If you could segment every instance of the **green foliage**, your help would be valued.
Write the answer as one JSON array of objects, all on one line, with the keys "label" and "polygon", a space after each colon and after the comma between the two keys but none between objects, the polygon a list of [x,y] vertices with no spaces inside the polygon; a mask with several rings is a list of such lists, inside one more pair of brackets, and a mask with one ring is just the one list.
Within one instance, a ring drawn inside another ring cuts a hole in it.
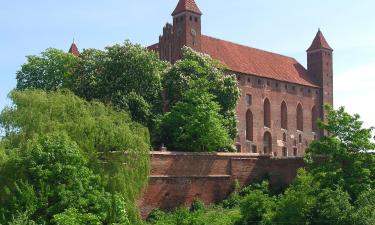
[{"label": "green foliage", "polygon": [[195,212],[200,211],[204,211],[206,209],[205,205],[203,201],[199,199],[195,199],[192,203],[191,208],[190,206],[190,211]]},{"label": "green foliage", "polygon": [[227,131],[232,139],[234,139],[237,133],[236,126],[235,108],[240,95],[240,91],[238,87],[237,78],[233,75],[229,76],[224,73],[225,69],[219,62],[212,59],[208,56],[195,52],[191,49],[186,47],[182,51],[183,53],[182,60],[176,62],[171,69],[166,75],[163,82],[168,100],[171,108],[184,98],[186,92],[194,88],[197,88],[212,95],[214,100],[220,105],[220,114],[223,115]]},{"label": "green foliage", "polygon": [[[30,219],[40,224],[46,223],[50,224],[53,217],[62,218],[66,217],[68,211],[71,215],[73,211],[77,214],[76,218],[86,222],[82,224],[101,224],[112,220],[120,222],[125,221],[121,214],[109,214],[112,205],[112,195],[108,192],[104,191],[103,184],[100,176],[95,174],[88,166],[88,162],[75,142],[73,142],[65,133],[51,133],[53,134],[37,136],[31,140],[10,159],[7,162],[1,170],[2,177],[0,181],[4,186],[0,191],[1,195],[0,202],[4,208],[0,218],[4,217],[6,222],[11,219],[15,212],[23,213],[28,211]],[[125,205],[122,200],[118,206]],[[63,213],[63,209],[70,209]]]},{"label": "green foliage", "polygon": [[116,45],[107,47],[102,51],[91,49],[83,51],[80,57],[80,61],[75,72],[77,78],[73,85],[74,92],[88,100],[97,99],[103,102],[108,103],[125,110],[129,110],[133,119],[146,125],[151,125],[154,114],[161,114],[162,100],[162,85],[161,83],[162,75],[168,67],[167,63],[160,60],[157,54],[149,51],[143,48],[139,45],[134,45],[127,41],[122,45]]},{"label": "green foliage", "polygon": [[17,89],[21,90],[28,89],[34,89],[55,90],[63,88],[69,87],[71,80],[73,76],[73,71],[77,63],[78,59],[73,55],[62,51],[57,49],[50,48],[42,52],[40,56],[30,55],[32,56],[27,56],[27,63],[23,65],[17,73],[16,80],[17,78]]},{"label": "green foliage", "polygon": [[353,216],[353,224],[356,225],[371,225],[375,224],[375,191],[374,189],[370,189],[363,192],[361,194],[358,198],[355,203],[356,209]]},{"label": "green foliage", "polygon": [[[14,105],[5,109],[0,116],[0,122],[6,133],[2,144],[6,149],[10,149],[14,152],[27,148],[28,141],[42,135],[58,132],[63,132],[73,141],[77,144],[82,153],[88,160],[88,167],[96,173],[101,175],[102,182],[108,192],[120,194],[122,199],[126,202],[125,207],[130,220],[134,224],[138,223],[139,217],[135,205],[135,201],[141,189],[147,182],[147,177],[149,169],[149,159],[148,152],[150,147],[148,131],[144,127],[131,121],[126,113],[116,111],[97,102],[89,103],[66,91],[48,93],[41,91],[14,91],[10,95]],[[33,193],[32,186],[25,182],[22,187],[26,190],[22,193]],[[106,163],[100,163],[104,159]]]},{"label": "green foliage", "polygon": [[373,128],[366,129],[362,127],[362,123],[357,115],[352,116],[344,111],[344,107],[334,111],[331,107],[326,106],[327,118],[327,123],[321,123],[320,126],[328,132],[329,136],[325,137],[318,141],[313,142],[309,147],[307,151],[308,154],[306,158],[308,163],[309,170],[315,178],[321,184],[323,188],[331,188],[338,185],[345,191],[349,193],[351,197],[355,200],[361,192],[370,188],[375,188],[375,156],[367,153],[367,150],[375,149],[375,145],[371,141],[371,133]]},{"label": "green foliage", "polygon": [[199,89],[193,89],[186,92],[178,103],[172,107],[171,112],[166,114],[162,121],[161,130],[162,139],[164,143],[168,143],[168,147],[176,151],[193,151],[210,152],[222,149],[230,149],[232,142],[224,126],[223,119],[219,112],[220,110],[219,105],[214,101],[212,95]]}]

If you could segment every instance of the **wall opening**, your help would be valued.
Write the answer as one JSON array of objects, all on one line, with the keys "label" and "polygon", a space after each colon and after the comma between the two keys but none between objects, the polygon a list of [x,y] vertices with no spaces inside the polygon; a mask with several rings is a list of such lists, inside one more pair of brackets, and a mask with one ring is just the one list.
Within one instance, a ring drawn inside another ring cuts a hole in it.
[{"label": "wall opening", "polygon": [[268,154],[272,152],[272,137],[270,133],[270,131],[269,133],[268,131],[264,133],[263,142],[263,146],[264,146],[263,150],[264,154]]},{"label": "wall opening", "polygon": [[252,110],[247,110],[246,115],[246,140],[251,141],[253,141],[253,115],[251,111]]},{"label": "wall opening", "polygon": [[271,109],[270,102],[268,98],[267,97],[264,101],[264,126],[270,128],[271,126]]},{"label": "wall opening", "polygon": [[300,104],[298,104],[297,109],[297,118],[296,116],[297,124],[297,130],[302,131],[303,131],[303,112],[302,105]]},{"label": "wall opening", "polygon": [[287,128],[288,130],[288,125],[287,110],[287,106],[284,100],[281,105],[281,128],[286,130]]}]

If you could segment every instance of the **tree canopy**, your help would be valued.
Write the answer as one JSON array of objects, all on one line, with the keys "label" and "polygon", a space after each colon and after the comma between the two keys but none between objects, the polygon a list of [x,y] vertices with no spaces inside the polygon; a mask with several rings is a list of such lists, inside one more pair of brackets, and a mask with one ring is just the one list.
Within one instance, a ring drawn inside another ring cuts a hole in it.
[{"label": "tree canopy", "polygon": [[[8,154],[5,164],[12,161],[12,155],[16,154],[15,159],[25,159],[20,164],[35,159],[27,155],[32,148],[29,140],[41,141],[38,137],[57,133],[61,133],[67,136],[62,142],[61,151],[68,153],[71,148],[76,145],[80,152],[87,160],[87,167],[100,177],[102,188],[113,195],[117,194],[126,202],[125,206],[130,222],[135,223],[139,220],[135,202],[139,192],[146,183],[149,170],[149,157],[148,153],[150,146],[148,130],[138,123],[132,122],[130,116],[126,113],[115,110],[98,102],[86,102],[68,91],[47,92],[38,90],[29,90],[27,91],[14,91],[10,95],[14,105],[4,109],[0,116],[0,124],[6,133],[0,145]],[[28,183],[26,170],[22,170],[26,173],[21,173],[12,180],[5,183],[10,184],[16,182]],[[49,145],[38,148],[41,154],[45,151],[49,151]],[[49,154],[58,154],[59,160],[64,160],[61,152],[52,152]],[[66,213],[83,213],[75,208]],[[49,185],[55,178],[58,182],[58,176],[45,182]],[[79,190],[80,186],[77,180],[73,180]],[[0,185],[4,181],[0,175]],[[66,186],[70,181],[61,183]],[[37,161],[35,166],[43,162]],[[60,162],[56,162],[57,170]],[[51,152],[56,147],[52,146]]]}]

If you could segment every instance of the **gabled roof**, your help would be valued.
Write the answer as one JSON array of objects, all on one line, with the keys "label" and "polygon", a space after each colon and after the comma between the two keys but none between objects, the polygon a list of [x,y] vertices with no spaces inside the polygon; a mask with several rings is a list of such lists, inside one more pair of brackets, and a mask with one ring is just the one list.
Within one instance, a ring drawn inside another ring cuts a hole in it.
[{"label": "gabled roof", "polygon": [[202,15],[202,13],[198,7],[194,0],[179,0],[179,1],[175,9],[172,14],[172,16],[174,16],[182,12],[188,11],[191,12],[196,13],[200,15]]},{"label": "gabled roof", "polygon": [[233,43],[202,35],[201,44],[201,51],[209,55],[213,58],[220,61],[230,69],[231,71],[273,79],[313,87],[318,87],[315,83],[309,76],[305,68],[293,58],[245,46]]},{"label": "gabled roof", "polygon": [[311,45],[308,49],[307,51],[311,51],[319,49],[325,49],[333,51],[331,50],[333,50],[329,45],[324,36],[320,30],[320,28],[316,35]]},{"label": "gabled roof", "polygon": [[75,56],[79,56],[80,54],[79,50],[78,49],[78,48],[74,42],[73,42],[68,52],[74,55]]}]

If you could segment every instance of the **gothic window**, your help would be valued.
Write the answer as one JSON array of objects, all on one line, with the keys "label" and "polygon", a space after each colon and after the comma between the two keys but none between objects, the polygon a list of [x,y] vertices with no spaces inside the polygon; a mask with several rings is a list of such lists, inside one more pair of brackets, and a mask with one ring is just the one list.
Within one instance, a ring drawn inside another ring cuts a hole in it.
[{"label": "gothic window", "polygon": [[268,131],[264,133],[263,142],[263,147],[264,145],[263,151],[264,149],[264,154],[267,154],[272,152],[272,138],[270,132],[268,132]]},{"label": "gothic window", "polygon": [[252,105],[252,96],[248,94],[246,96],[246,106],[248,107]]},{"label": "gothic window", "polygon": [[283,134],[283,141],[286,142],[287,140],[287,136],[284,132]]},{"label": "gothic window", "polygon": [[283,157],[287,157],[288,156],[288,152],[286,147],[283,147],[282,149],[282,153]]},{"label": "gothic window", "polygon": [[271,126],[271,109],[270,102],[267,97],[264,101],[264,126],[270,128]]},{"label": "gothic window", "polygon": [[256,145],[252,145],[252,153],[257,153],[257,146]]},{"label": "gothic window", "polygon": [[297,112],[296,116],[297,114],[296,118],[297,122],[297,130],[302,131],[303,131],[303,112],[302,105],[300,104],[298,104],[296,114]]},{"label": "gothic window", "polygon": [[317,126],[318,114],[316,108],[316,107],[315,105],[312,109],[311,116],[312,114],[312,131],[315,132],[317,131]]},{"label": "gothic window", "polygon": [[297,148],[293,148],[293,156],[297,156],[298,154],[298,149]]},{"label": "gothic window", "polygon": [[302,136],[303,135],[299,134],[299,143],[302,143]]},{"label": "gothic window", "polygon": [[284,129],[288,129],[288,123],[287,125],[288,121],[287,110],[287,106],[284,100],[281,105],[281,128]]},{"label": "gothic window", "polygon": [[246,113],[246,140],[251,141],[253,141],[253,115],[251,111],[252,110],[248,110]]}]

